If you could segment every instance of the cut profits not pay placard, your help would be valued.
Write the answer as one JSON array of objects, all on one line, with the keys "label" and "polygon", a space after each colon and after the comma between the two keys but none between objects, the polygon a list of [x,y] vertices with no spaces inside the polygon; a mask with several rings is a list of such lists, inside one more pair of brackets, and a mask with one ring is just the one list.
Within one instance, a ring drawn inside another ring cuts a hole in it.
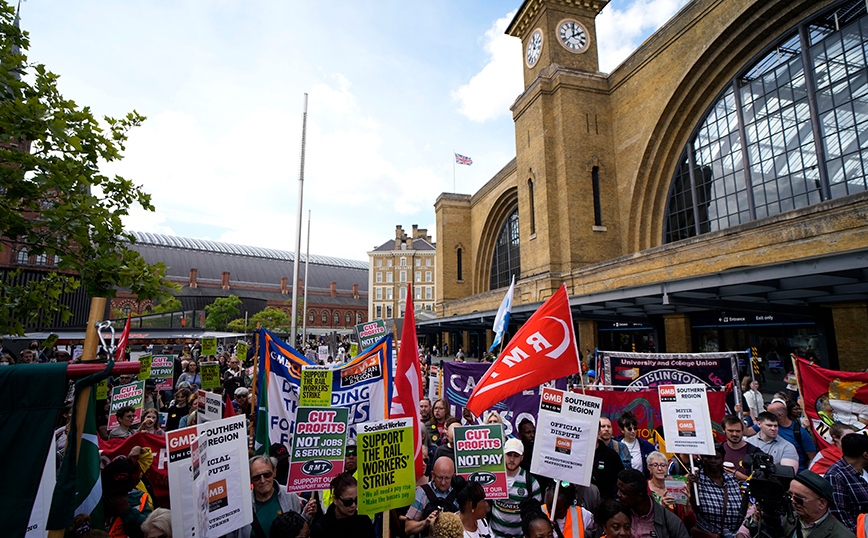
[{"label": "cut profits not pay placard", "polygon": [[287,491],[298,492],[329,489],[332,479],[344,470],[345,449],[347,433],[348,409],[342,408],[318,408],[302,407],[298,409],[292,449]]}]

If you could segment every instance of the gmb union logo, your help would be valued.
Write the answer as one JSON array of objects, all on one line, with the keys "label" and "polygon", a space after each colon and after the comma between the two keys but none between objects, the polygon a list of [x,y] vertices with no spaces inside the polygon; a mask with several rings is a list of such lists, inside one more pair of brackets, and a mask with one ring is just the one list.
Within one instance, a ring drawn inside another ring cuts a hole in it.
[{"label": "gmb union logo", "polygon": [[330,461],[318,459],[313,459],[303,464],[301,469],[304,474],[310,476],[318,476],[326,474],[334,467]]}]

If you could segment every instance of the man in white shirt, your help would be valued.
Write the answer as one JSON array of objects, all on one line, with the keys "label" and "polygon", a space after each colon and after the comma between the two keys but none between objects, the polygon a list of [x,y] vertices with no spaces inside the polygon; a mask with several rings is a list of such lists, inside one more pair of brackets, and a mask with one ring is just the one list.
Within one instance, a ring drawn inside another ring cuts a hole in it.
[{"label": "man in white shirt", "polygon": [[758,435],[744,439],[749,443],[755,446],[764,452],[772,456],[773,460],[776,465],[784,465],[789,466],[793,469],[794,473],[798,472],[799,462],[799,457],[795,447],[787,441],[778,437],[778,418],[773,414],[767,411],[757,415],[757,422],[760,428]]}]

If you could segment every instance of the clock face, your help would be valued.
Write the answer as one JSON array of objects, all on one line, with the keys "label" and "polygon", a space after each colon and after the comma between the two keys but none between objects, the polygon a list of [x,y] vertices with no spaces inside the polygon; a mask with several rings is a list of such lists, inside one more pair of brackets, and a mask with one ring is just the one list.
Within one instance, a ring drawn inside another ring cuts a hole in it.
[{"label": "clock face", "polygon": [[584,26],[576,20],[570,19],[564,19],[558,26],[557,34],[559,42],[569,51],[575,53],[581,53],[588,49],[589,41],[589,36]]},{"label": "clock face", "polygon": [[543,44],[543,34],[541,29],[536,29],[533,33],[527,45],[526,58],[526,63],[529,68],[532,68],[537,62],[540,56]]}]

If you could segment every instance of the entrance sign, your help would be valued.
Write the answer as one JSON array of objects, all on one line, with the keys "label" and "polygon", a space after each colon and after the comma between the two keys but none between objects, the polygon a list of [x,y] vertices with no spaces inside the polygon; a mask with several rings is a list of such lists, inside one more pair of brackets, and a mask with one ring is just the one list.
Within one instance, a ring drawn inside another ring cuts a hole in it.
[{"label": "entrance sign", "polygon": [[[169,457],[168,470],[172,515],[173,536],[187,538],[199,538],[211,536],[221,536],[253,522],[248,459],[247,454],[246,417],[239,415],[166,433],[166,440]],[[193,443],[198,440],[200,453],[205,452],[207,457],[201,460],[198,466],[207,486],[207,527],[200,527],[198,521],[201,498],[195,486],[192,451]]]},{"label": "entrance sign", "polygon": [[602,403],[601,398],[548,388],[543,388],[536,428],[536,435],[530,472],[558,480],[563,480],[583,486],[590,486]]},{"label": "entrance sign", "polygon": [[454,432],[455,437],[454,441],[455,451],[456,473],[468,480],[480,483],[485,491],[485,497],[489,499],[508,499],[507,481],[505,467],[503,443],[503,426],[499,424],[474,426],[456,426]]},{"label": "entrance sign", "polygon": [[202,362],[199,364],[201,380],[201,388],[206,389],[212,389],[217,388],[221,385],[219,366],[218,362]]},{"label": "entrance sign", "polygon": [[358,512],[368,515],[410,505],[413,501],[415,492],[415,474],[413,424],[411,418],[400,418],[358,425],[358,471],[359,475],[358,504]]},{"label": "entrance sign", "polygon": [[705,384],[691,384],[689,385],[662,385],[658,387],[666,450],[671,453],[676,453],[702,455],[714,455],[715,450]]},{"label": "entrance sign", "polygon": [[119,425],[116,415],[116,412],[123,407],[128,406],[135,408],[135,414],[134,424],[138,424],[141,420],[142,409],[144,401],[144,381],[138,381],[128,384],[114,387],[112,391],[112,399],[109,414],[107,427],[109,431],[115,428]]},{"label": "entrance sign", "polygon": [[303,366],[301,380],[301,391],[299,405],[303,407],[328,407],[331,401],[332,377],[332,369],[327,366]]},{"label": "entrance sign", "polygon": [[314,408],[301,406],[298,410],[291,454],[287,492],[299,492],[319,490],[329,490],[332,479],[344,470],[347,430],[348,409],[324,407]]},{"label": "entrance sign", "polygon": [[151,379],[156,380],[156,390],[173,390],[174,366],[174,355],[157,355],[152,357],[151,366]]}]

